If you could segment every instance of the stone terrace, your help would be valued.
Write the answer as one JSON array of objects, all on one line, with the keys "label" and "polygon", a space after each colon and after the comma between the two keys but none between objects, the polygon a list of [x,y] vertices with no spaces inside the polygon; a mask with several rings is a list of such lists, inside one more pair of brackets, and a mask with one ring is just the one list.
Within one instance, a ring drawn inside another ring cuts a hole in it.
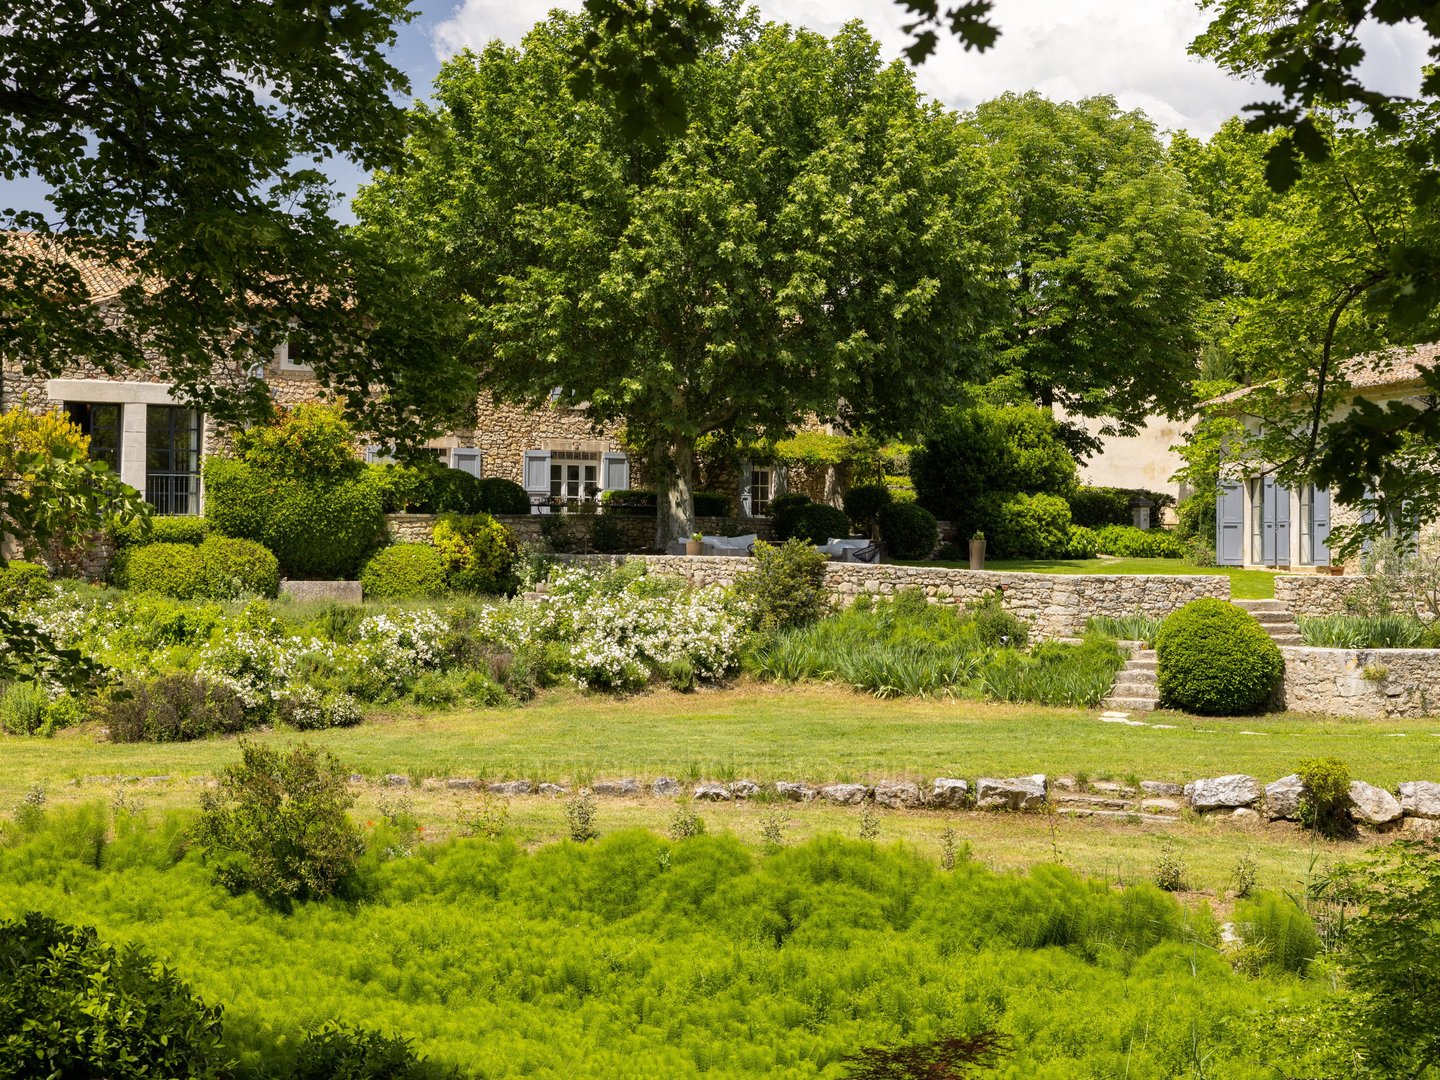
[{"label": "stone terrace", "polygon": [[[1001,589],[1004,609],[1030,622],[1037,633],[1047,637],[1078,636],[1084,632],[1089,617],[1141,614],[1162,617],[1198,598],[1230,599],[1229,577],[1208,575],[1057,575],[1011,572],[973,571],[955,568],[831,562],[824,568],[833,601],[846,604],[858,596],[885,597],[905,588],[919,588],[934,602],[973,600]],[[567,556],[572,562],[616,564],[627,559],[642,559],[654,572],[683,577],[695,585],[730,584],[754,565],[749,559],[699,556]]]}]

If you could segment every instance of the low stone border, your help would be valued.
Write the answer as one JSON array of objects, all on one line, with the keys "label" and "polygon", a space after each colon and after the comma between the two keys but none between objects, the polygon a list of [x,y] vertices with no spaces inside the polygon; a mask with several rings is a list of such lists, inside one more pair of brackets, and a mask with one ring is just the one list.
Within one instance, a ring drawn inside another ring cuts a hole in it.
[{"label": "low stone border", "polygon": [[[689,798],[702,802],[728,802],[760,799],[856,806],[868,803],[892,809],[975,810],[1034,812],[1153,821],[1177,821],[1183,810],[1256,822],[1298,821],[1301,784],[1295,773],[1267,784],[1245,773],[1202,778],[1183,785],[1167,781],[1141,781],[1138,787],[1115,781],[1078,782],[1075,778],[1034,775],[1005,778],[936,778],[927,785],[911,780],[817,784],[782,780],[764,784],[749,779],[699,782],[689,786],[674,777],[660,777],[648,782],[633,778],[597,780],[579,789],[606,798]],[[1360,781],[1351,781],[1351,818],[1356,824],[1381,830],[1402,829],[1427,835],[1440,835],[1440,781],[1405,781],[1394,792]],[[536,796],[565,797],[577,790],[570,785],[526,779],[491,781],[461,777],[429,777],[419,783],[420,790],[483,793],[504,797]],[[156,785],[172,782],[172,776],[90,775],[70,783]],[[372,783],[379,788],[405,789],[414,786],[406,774],[385,774]],[[352,786],[369,786],[373,781],[359,773],[348,776]],[[213,776],[195,776],[186,781],[199,786],[214,786]]]}]

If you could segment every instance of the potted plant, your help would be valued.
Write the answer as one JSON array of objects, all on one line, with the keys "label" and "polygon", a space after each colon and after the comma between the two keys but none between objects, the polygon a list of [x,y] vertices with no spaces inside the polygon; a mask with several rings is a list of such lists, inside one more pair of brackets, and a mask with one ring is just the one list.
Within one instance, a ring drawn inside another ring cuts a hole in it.
[{"label": "potted plant", "polygon": [[690,539],[686,543],[686,556],[700,556],[703,552],[703,537],[701,533],[697,531],[691,535]]},{"label": "potted plant", "polygon": [[969,537],[969,569],[974,570],[983,570],[985,558],[985,538],[982,531],[977,530]]}]

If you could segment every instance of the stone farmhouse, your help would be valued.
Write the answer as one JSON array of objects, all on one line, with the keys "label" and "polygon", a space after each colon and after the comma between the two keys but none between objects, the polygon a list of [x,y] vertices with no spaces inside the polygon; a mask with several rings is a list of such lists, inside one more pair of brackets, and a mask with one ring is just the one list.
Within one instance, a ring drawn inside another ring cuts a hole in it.
[{"label": "stone farmhouse", "polygon": [[[91,363],[78,361],[53,379],[25,374],[17,362],[0,363],[0,411],[19,405],[38,411],[57,408],[69,415],[91,439],[91,455],[108,463],[162,515],[196,515],[203,511],[202,463],[206,456],[224,451],[227,434],[213,419],[175,397],[169,384],[134,370],[111,374]],[[441,464],[479,476],[502,477],[522,484],[539,513],[597,497],[605,491],[643,485],[643,462],[632,462],[614,425],[597,427],[579,408],[570,407],[558,390],[547,407],[534,410],[496,402],[484,393],[477,403],[475,427],[454,430],[426,444]],[[285,343],[261,370],[216,372],[219,379],[263,378],[277,407],[325,399],[327,393],[308,362]],[[742,515],[765,513],[770,499],[786,489],[787,475],[783,465],[711,462],[706,479],[714,489],[733,493]],[[75,261],[94,304],[114,306],[125,280],[111,268],[79,260]],[[387,461],[387,448],[371,444],[360,447],[368,461]],[[37,242],[23,234],[10,233],[7,243]],[[816,486],[825,489],[825,478],[815,478]]]},{"label": "stone farmhouse", "polygon": [[[1343,523],[1346,510],[1334,504],[1331,491],[1310,483],[1291,491],[1255,468],[1227,478],[1217,499],[1217,564],[1259,568],[1320,569],[1333,564],[1328,542],[1332,527]],[[1431,343],[1353,358],[1343,365],[1349,385],[1347,402],[1362,397],[1378,404],[1401,400],[1419,401],[1434,393],[1424,383],[1423,370],[1440,363],[1440,343]],[[1237,408],[1248,391],[1246,387],[1206,403],[1209,408]],[[1245,416],[1246,427],[1258,433],[1260,419]]]}]

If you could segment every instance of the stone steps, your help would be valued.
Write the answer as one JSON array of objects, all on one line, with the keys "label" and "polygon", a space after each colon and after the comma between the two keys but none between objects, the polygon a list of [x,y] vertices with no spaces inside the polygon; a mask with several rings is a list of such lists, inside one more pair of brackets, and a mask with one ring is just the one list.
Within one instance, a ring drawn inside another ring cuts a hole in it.
[{"label": "stone steps", "polygon": [[1154,651],[1145,651],[1131,658],[1117,674],[1109,695],[1103,703],[1108,709],[1131,711],[1152,711],[1158,707],[1159,699],[1157,677],[1157,666]]},{"label": "stone steps", "polygon": [[1282,601],[1268,599],[1254,600],[1232,600],[1234,605],[1245,611],[1255,619],[1278,646],[1294,646],[1303,644],[1298,625],[1292,612]]}]

